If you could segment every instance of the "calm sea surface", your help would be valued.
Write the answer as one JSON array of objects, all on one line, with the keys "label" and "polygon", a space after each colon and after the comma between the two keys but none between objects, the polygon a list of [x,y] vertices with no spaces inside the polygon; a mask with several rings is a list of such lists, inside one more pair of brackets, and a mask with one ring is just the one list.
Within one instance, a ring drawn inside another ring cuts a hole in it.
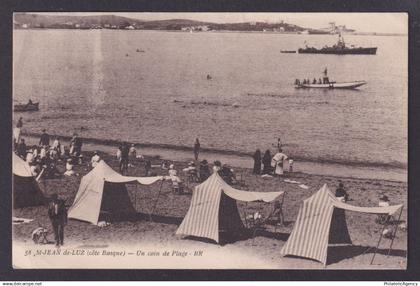
[{"label": "calm sea surface", "polygon": [[[15,102],[40,101],[40,112],[14,115],[24,117],[26,131],[39,132],[45,127],[52,134],[71,135],[75,130],[82,136],[89,137],[191,146],[198,136],[203,147],[250,152],[271,147],[279,135],[285,145],[285,152],[297,158],[311,160],[325,160],[348,164],[354,163],[387,167],[407,167],[407,36],[344,36],[347,43],[362,46],[378,46],[377,55],[319,55],[283,54],[279,50],[295,50],[304,43],[318,47],[335,44],[337,37],[330,35],[287,35],[263,33],[191,33],[148,31],[74,30],[15,30],[13,37],[14,86],[13,97]],[[293,85],[295,78],[320,78],[324,67],[328,67],[330,79],[338,81],[366,80],[368,84],[357,91],[335,90],[320,91],[295,89]],[[206,79],[207,74],[212,76],[211,80]]]}]

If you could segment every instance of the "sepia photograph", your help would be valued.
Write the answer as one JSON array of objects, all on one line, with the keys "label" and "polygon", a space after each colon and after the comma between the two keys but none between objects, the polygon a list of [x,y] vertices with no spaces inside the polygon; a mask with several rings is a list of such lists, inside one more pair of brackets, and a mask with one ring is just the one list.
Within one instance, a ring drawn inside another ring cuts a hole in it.
[{"label": "sepia photograph", "polygon": [[224,269],[406,270],[408,252],[408,13],[328,13],[126,12],[14,12],[13,17],[13,87],[12,222],[12,264],[14,269]]}]

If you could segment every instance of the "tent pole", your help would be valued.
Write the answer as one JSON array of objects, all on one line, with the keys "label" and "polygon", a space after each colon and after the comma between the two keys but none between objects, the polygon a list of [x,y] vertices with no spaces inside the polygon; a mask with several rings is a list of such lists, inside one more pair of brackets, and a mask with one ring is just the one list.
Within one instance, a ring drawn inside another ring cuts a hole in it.
[{"label": "tent pole", "polygon": [[393,244],[398,228],[398,224],[397,224],[400,220],[402,214],[403,208],[402,206],[401,209],[397,222],[396,220],[396,223],[395,228],[392,235],[392,239],[390,245],[390,247],[388,251],[387,257],[389,257],[390,253],[392,249]]},{"label": "tent pole", "polygon": [[370,263],[370,265],[372,265],[378,249],[383,236],[383,232],[386,226],[386,225],[385,223],[381,231],[379,241],[378,239],[377,247],[376,245],[375,251],[373,255],[372,259]]},{"label": "tent pole", "polygon": [[164,180],[165,179],[162,179],[159,190],[157,198],[154,205],[151,213],[149,213],[149,218],[151,222],[152,220],[152,215],[154,212],[157,205],[157,203],[159,199],[161,193],[162,187]]},{"label": "tent pole", "polygon": [[137,198],[138,184],[136,184],[135,197],[135,209],[137,213]]}]

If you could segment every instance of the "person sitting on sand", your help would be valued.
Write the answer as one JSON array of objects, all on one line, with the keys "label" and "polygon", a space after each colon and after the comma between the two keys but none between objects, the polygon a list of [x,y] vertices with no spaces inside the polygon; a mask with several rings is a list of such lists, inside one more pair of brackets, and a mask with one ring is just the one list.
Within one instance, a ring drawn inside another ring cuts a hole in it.
[{"label": "person sitting on sand", "polygon": [[172,164],[169,166],[169,170],[168,173],[170,177],[175,176],[177,176],[177,170],[176,172],[174,164]]},{"label": "person sitting on sand", "polygon": [[270,150],[266,150],[266,152],[264,154],[262,161],[263,165],[263,169],[262,174],[270,174],[272,172],[271,163],[272,158],[271,155]]},{"label": "person sitting on sand", "polygon": [[225,182],[230,185],[236,183],[236,177],[233,170],[226,164],[224,164],[220,170],[219,169],[218,173]]},{"label": "person sitting on sand", "polygon": [[390,202],[389,198],[387,197],[389,196],[383,195],[379,198],[379,207],[386,207],[390,206],[389,202]]},{"label": "person sitting on sand", "polygon": [[339,201],[345,202],[348,201],[349,196],[347,192],[344,187],[344,184],[341,182],[340,181],[338,188],[336,190],[335,195]]},{"label": "person sitting on sand", "polygon": [[34,160],[33,150],[31,149],[28,150],[28,151],[25,159],[28,164],[32,164]]},{"label": "person sitting on sand", "polygon": [[210,175],[210,168],[209,168],[207,160],[203,160],[200,162],[199,173],[199,181],[201,182],[205,182],[203,181],[207,180]]},{"label": "person sitting on sand", "polygon": [[67,161],[66,166],[66,173],[65,171],[64,175],[69,176],[75,175],[75,172],[73,170],[73,164],[72,159],[69,158]]},{"label": "person sitting on sand", "polygon": [[293,166],[294,162],[293,158],[289,157],[288,164],[289,162],[289,172],[292,173],[293,171]]},{"label": "person sitting on sand", "polygon": [[96,166],[100,161],[101,160],[100,156],[99,156],[97,151],[95,151],[93,157],[92,155],[91,162],[92,168],[96,167]]},{"label": "person sitting on sand", "polygon": [[161,169],[164,170],[169,170],[169,165],[170,165],[168,161],[164,160],[161,165]]},{"label": "person sitting on sand", "polygon": [[214,161],[213,169],[213,173],[215,173],[221,170],[222,166],[220,161],[216,160],[217,161]]},{"label": "person sitting on sand", "polygon": [[47,152],[47,148],[44,146],[43,146],[40,151],[39,156],[41,160],[46,157]]}]

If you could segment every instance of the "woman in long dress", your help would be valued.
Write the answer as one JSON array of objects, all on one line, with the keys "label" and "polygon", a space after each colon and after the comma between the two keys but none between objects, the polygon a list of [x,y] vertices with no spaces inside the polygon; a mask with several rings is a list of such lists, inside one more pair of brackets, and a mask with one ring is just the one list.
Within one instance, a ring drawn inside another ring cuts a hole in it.
[{"label": "woman in long dress", "polygon": [[273,172],[277,175],[283,175],[284,171],[284,161],[287,160],[288,157],[283,153],[282,154],[282,149],[279,149],[279,152],[275,154],[273,158],[272,159],[272,166],[275,167],[275,172]]},{"label": "woman in long dress", "polygon": [[271,159],[272,161],[271,155],[269,150],[266,150],[266,151],[263,157],[262,161],[263,165],[263,169],[262,174],[270,174],[272,172],[271,163]]},{"label": "woman in long dress", "polygon": [[255,174],[260,174],[261,172],[261,151],[258,149],[257,149],[253,157],[254,161],[254,165],[253,172]]}]

